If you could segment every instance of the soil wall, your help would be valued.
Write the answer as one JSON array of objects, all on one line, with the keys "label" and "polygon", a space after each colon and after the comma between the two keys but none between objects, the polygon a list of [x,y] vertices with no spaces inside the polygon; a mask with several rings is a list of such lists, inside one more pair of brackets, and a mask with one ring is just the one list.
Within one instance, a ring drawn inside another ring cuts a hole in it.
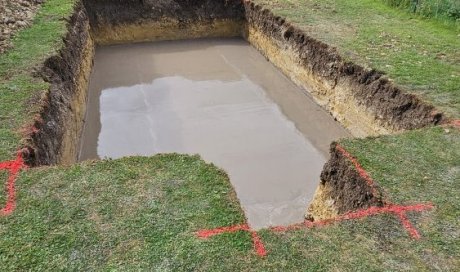
[{"label": "soil wall", "polygon": [[325,165],[321,174],[321,181],[315,193],[314,199],[309,206],[306,214],[306,218],[314,220],[322,220],[332,218],[339,214],[343,214],[347,212],[374,206],[383,206],[385,201],[383,191],[378,184],[371,183],[360,174],[351,160],[344,153],[345,151],[336,143],[332,143],[330,151],[331,156],[329,160]]},{"label": "soil wall", "polygon": [[88,11],[92,29],[92,33],[96,43],[102,45],[133,42],[169,40],[215,37],[234,37],[242,35],[245,23],[244,11],[240,0],[225,0],[221,1],[209,0],[130,0],[126,1],[114,0],[83,0]]},{"label": "soil wall", "polygon": [[257,48],[274,64],[297,84],[303,86],[310,91],[317,103],[326,108],[330,113],[356,136],[365,136],[383,134],[398,131],[418,128],[439,123],[444,119],[443,114],[436,111],[434,107],[422,101],[415,96],[404,92],[384,77],[383,73],[375,70],[368,70],[358,65],[344,61],[335,48],[321,42],[310,37],[300,29],[292,25],[283,18],[276,16],[270,11],[250,1],[244,1],[247,23],[247,38],[252,45]]},{"label": "soil wall", "polygon": [[24,140],[25,149],[24,154],[25,160],[31,165],[67,164],[75,162],[77,156],[79,140],[82,130],[86,108],[86,99],[88,82],[92,66],[94,51],[94,45],[90,33],[89,20],[82,3],[76,5],[75,10],[68,23],[68,31],[63,40],[65,45],[59,51],[57,55],[51,57],[46,60],[39,74],[46,81],[50,83],[50,87],[41,98],[39,102],[41,109],[34,122],[32,131]]}]

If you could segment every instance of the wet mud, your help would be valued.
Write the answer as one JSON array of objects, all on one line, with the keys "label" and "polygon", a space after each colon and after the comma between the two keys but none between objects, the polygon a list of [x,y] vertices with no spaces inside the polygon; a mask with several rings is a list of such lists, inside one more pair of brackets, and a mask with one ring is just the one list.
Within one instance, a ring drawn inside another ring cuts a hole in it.
[{"label": "wet mud", "polygon": [[351,135],[300,88],[291,82],[243,39],[205,39],[191,41],[147,43],[97,48],[89,92],[90,96],[80,159],[117,158],[133,155],[150,155],[173,152],[192,154],[198,153],[207,161],[216,164],[228,173],[252,227],[256,228],[297,223],[303,220],[304,211],[318,184],[322,167],[326,161],[330,142]]}]

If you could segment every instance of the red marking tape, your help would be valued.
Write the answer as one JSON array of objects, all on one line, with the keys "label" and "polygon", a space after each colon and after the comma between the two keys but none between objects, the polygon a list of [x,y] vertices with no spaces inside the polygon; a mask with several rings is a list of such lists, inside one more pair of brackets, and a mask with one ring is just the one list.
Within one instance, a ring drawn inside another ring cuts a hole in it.
[{"label": "red marking tape", "polygon": [[407,230],[411,237],[415,239],[419,239],[420,235],[413,225],[411,224],[406,215],[406,212],[420,212],[431,209],[435,206],[430,203],[426,204],[422,204],[410,205],[406,206],[400,205],[389,204],[383,207],[371,207],[367,209],[350,212],[344,214],[335,218],[326,220],[314,221],[305,221],[304,223],[288,226],[283,226],[270,228],[274,231],[281,232],[300,229],[303,228],[310,228],[323,226],[347,220],[354,220],[366,217],[373,216],[386,213],[389,214],[393,213],[399,218],[401,222],[403,227]]},{"label": "red marking tape", "polygon": [[241,225],[237,225],[228,227],[224,227],[208,230],[202,230],[197,232],[197,236],[201,238],[209,238],[209,237],[224,233],[231,233],[239,231],[250,231],[250,229],[248,225],[247,224],[243,224]]},{"label": "red marking tape", "polygon": [[[408,232],[411,237],[418,240],[421,237],[418,231],[411,223],[407,217],[406,212],[420,212],[431,209],[435,206],[430,203],[427,204],[405,205],[399,205],[389,204],[383,207],[369,207],[371,208],[346,213],[335,218],[326,220],[314,221],[304,221],[303,223],[287,226],[279,226],[270,228],[270,230],[277,232],[283,232],[302,229],[303,228],[311,228],[324,226],[348,220],[353,220],[383,214],[395,214],[400,220],[402,225]],[[262,240],[256,231],[252,230],[247,224],[240,224],[242,225],[237,225],[207,230],[200,230],[195,234],[200,238],[207,238],[224,233],[233,233],[239,231],[246,231],[250,233],[252,237],[253,247],[257,255],[262,257],[268,255]]]},{"label": "red marking tape", "polygon": [[250,231],[252,238],[254,249],[255,250],[257,255],[262,257],[267,255],[267,253],[264,245],[260,237],[256,231]]},{"label": "red marking tape", "polygon": [[253,246],[254,249],[257,255],[262,257],[266,255],[267,253],[264,245],[260,237],[256,231],[252,230],[251,229],[248,224],[240,224],[242,225],[237,225],[207,230],[201,230],[196,233],[197,237],[205,239],[219,234],[226,233],[233,233],[239,231],[246,231],[250,233],[252,238]]},{"label": "red marking tape", "polygon": [[17,176],[21,169],[26,167],[19,151],[16,160],[12,161],[0,162],[0,170],[7,170],[9,173],[6,186],[7,197],[7,201],[5,206],[0,212],[0,216],[4,216],[8,215],[12,213],[16,207],[16,199],[15,184]]},{"label": "red marking tape", "polygon": [[452,125],[455,127],[460,128],[460,120],[454,120],[453,122],[452,120]]}]

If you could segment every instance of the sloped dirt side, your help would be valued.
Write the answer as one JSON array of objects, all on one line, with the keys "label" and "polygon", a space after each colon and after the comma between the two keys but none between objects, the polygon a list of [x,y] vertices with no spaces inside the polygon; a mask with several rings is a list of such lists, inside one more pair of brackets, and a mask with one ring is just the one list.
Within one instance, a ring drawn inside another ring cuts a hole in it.
[{"label": "sloped dirt side", "polygon": [[27,162],[31,165],[65,164],[75,162],[77,154],[78,142],[82,129],[86,103],[86,95],[89,77],[91,71],[94,52],[94,46],[89,31],[89,21],[82,3],[76,5],[74,13],[69,20],[67,34],[64,38],[64,47],[59,50],[59,54],[51,57],[46,60],[39,74],[44,80],[50,83],[50,88],[38,102],[42,108],[39,115],[35,119],[30,133],[24,140],[25,149],[24,156]]},{"label": "sloped dirt side", "polygon": [[329,219],[334,217],[339,214],[343,214],[347,212],[374,206],[384,206],[384,194],[382,189],[375,183],[370,184],[369,180],[366,180],[353,163],[341,150],[337,143],[332,143],[330,151],[331,157],[324,167],[321,176],[321,181],[318,187],[313,200],[310,204],[306,216],[308,219],[319,220]]},{"label": "sloped dirt side", "polygon": [[374,135],[418,128],[439,123],[446,119],[443,114],[439,112],[431,105],[422,101],[416,96],[403,91],[387,79],[382,72],[374,70],[368,70],[356,64],[345,61],[333,47],[312,38],[295,26],[289,23],[285,19],[274,15],[271,11],[249,1],[245,1],[245,7],[248,24],[248,40],[297,84],[307,87],[318,103],[327,109],[355,135],[360,136]]}]

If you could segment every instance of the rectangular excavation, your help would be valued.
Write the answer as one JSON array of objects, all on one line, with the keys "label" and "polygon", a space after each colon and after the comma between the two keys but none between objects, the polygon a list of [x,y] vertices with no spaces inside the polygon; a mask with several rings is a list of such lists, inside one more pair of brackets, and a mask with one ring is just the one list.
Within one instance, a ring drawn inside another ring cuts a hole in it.
[{"label": "rectangular excavation", "polygon": [[[51,85],[38,99],[36,113],[24,131],[21,154],[28,165],[33,166],[75,163],[79,159],[116,158],[129,155],[151,155],[165,152],[198,153],[206,160],[214,163],[228,172],[252,226],[256,227],[287,224],[300,221],[317,183],[322,179],[312,205],[322,211],[325,203],[333,203],[332,215],[383,203],[382,199],[372,193],[366,182],[358,177],[355,169],[338,152],[335,144],[331,144],[331,156],[320,177],[319,173],[327,157],[329,145],[337,138],[351,136],[362,137],[396,132],[449,122],[448,118],[434,107],[398,87],[381,72],[347,61],[336,49],[309,36],[304,31],[251,0],[199,1],[179,0],[150,1],[78,0],[74,13],[69,19],[63,45],[56,54],[48,58],[36,74]],[[210,40],[166,41],[214,37]],[[129,45],[117,45],[147,41],[160,42]],[[93,69],[95,46],[107,46],[98,48]],[[310,209],[312,218],[320,216]],[[90,72],[92,77],[88,93]]]},{"label": "rectangular excavation", "polygon": [[225,38],[147,43],[99,47],[96,51],[95,62],[90,82],[88,108],[81,146],[80,160],[103,158],[117,158],[133,155],[149,155],[174,152],[200,155],[207,161],[215,164],[227,172],[245,211],[250,225],[255,228],[296,223],[303,221],[305,208],[312,198],[323,166],[326,161],[330,144],[333,140],[350,135],[328,113],[314,102],[305,91],[294,84],[264,58],[260,53],[241,38]]}]

